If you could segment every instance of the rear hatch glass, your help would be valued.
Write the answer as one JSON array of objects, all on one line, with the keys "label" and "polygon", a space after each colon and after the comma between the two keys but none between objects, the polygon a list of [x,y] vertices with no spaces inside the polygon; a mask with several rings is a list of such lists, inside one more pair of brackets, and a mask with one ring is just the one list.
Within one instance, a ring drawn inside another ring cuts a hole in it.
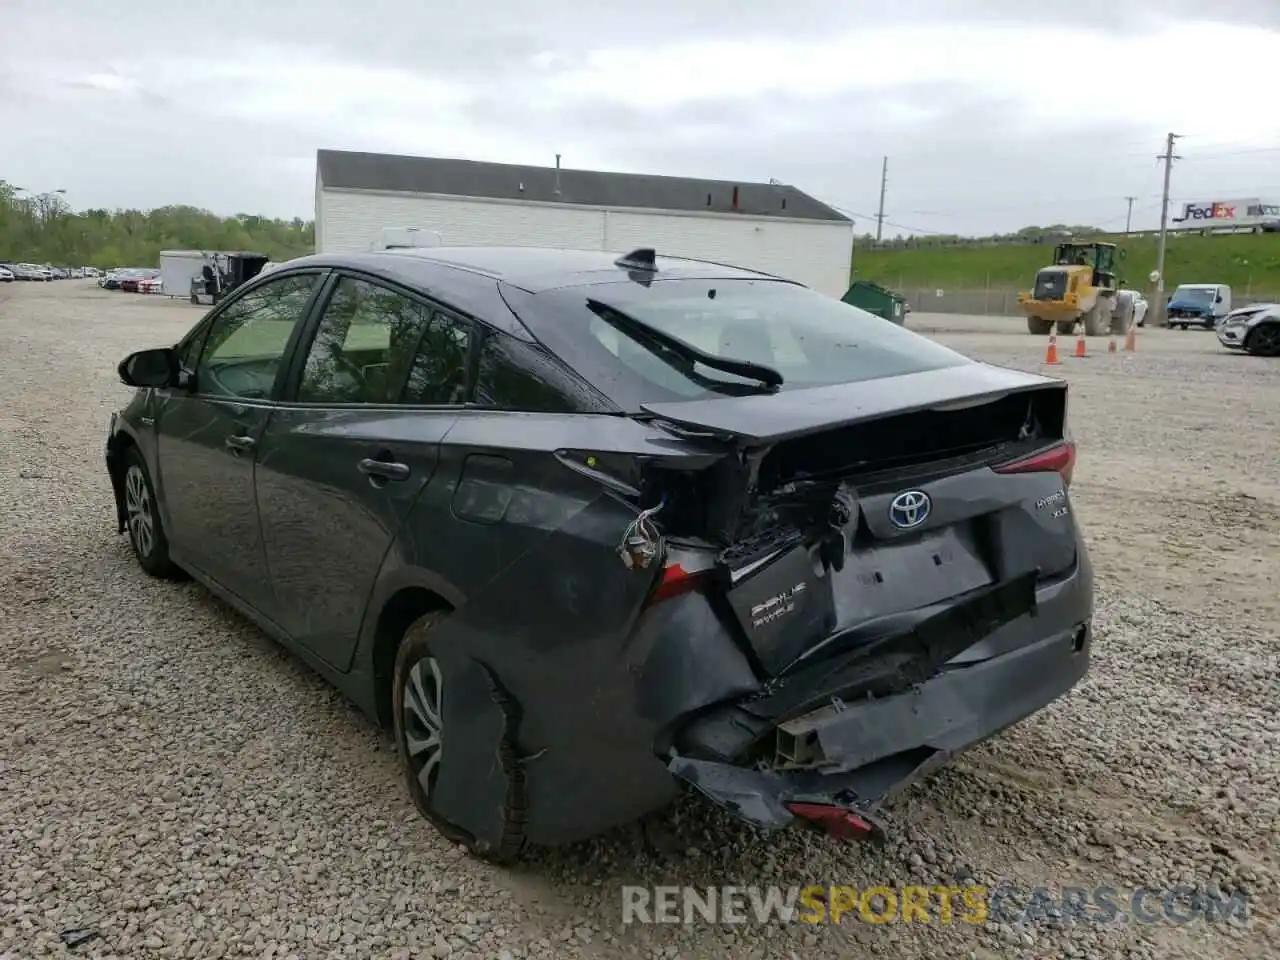
[{"label": "rear hatch glass", "polygon": [[635,339],[610,320],[613,309],[713,356],[765,365],[782,375],[782,392],[896,376],[966,364],[964,356],[891,322],[804,287],[782,281],[677,279],[585,285],[542,292],[517,311],[537,338],[624,409],[637,412],[642,402],[698,399],[740,393],[754,385],[751,378],[703,368],[690,369],[667,354]]}]

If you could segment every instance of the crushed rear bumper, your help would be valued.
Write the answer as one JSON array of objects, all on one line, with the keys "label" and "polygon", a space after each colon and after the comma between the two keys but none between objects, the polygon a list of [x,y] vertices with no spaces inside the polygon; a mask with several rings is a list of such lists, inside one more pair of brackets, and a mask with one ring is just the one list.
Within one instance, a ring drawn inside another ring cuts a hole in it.
[{"label": "crushed rear bumper", "polygon": [[[1001,732],[1065,694],[1088,673],[1092,633],[1086,618],[1014,649],[974,662],[954,660],[925,682],[892,696],[829,704],[783,722],[771,732],[781,747],[771,764],[756,765],[684,754],[668,760],[669,772],[744,819],[766,828],[787,827],[797,820],[788,805],[798,803],[834,805],[869,812],[917,780],[944,765],[962,751]],[[1025,619],[1043,622],[1041,610]]]}]

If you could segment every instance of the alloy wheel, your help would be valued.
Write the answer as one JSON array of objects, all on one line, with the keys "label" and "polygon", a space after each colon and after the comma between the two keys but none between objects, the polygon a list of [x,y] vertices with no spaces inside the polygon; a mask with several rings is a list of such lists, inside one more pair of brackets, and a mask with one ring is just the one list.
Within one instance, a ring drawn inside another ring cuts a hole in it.
[{"label": "alloy wheel", "polygon": [[425,799],[430,797],[442,755],[442,722],[443,680],[438,662],[432,657],[424,657],[413,664],[406,680],[403,693],[403,729],[408,762]]},{"label": "alloy wheel", "polygon": [[125,481],[125,500],[128,528],[135,548],[141,557],[149,557],[155,545],[155,522],[152,499],[142,469],[136,465],[131,465],[126,472]]},{"label": "alloy wheel", "polygon": [[1249,345],[1257,355],[1266,356],[1273,356],[1280,355],[1280,325],[1268,325],[1256,327],[1251,336],[1253,342]]}]

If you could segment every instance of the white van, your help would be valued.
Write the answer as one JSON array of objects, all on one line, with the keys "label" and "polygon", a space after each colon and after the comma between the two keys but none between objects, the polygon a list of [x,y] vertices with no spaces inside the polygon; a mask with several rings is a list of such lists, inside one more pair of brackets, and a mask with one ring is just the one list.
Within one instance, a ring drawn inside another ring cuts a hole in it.
[{"label": "white van", "polygon": [[1193,326],[1213,330],[1220,319],[1231,311],[1231,288],[1224,284],[1182,284],[1174,290],[1167,303],[1167,321],[1170,328],[1186,329]]}]

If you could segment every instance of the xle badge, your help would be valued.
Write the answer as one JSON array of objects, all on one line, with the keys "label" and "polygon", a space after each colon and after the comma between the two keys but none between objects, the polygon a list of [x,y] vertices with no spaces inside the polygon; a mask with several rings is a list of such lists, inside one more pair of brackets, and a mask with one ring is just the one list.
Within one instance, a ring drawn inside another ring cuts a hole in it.
[{"label": "xle badge", "polygon": [[1056,519],[1066,515],[1069,511],[1066,501],[1066,497],[1065,490],[1061,489],[1056,492],[1035,502],[1035,507],[1037,511],[1042,510],[1049,506],[1054,507],[1051,517]]},{"label": "xle badge", "polygon": [[807,583],[801,582],[787,590],[753,606],[750,612],[753,627],[761,627],[773,622],[786,615],[795,611],[796,607],[796,597],[804,592],[807,588]]}]

